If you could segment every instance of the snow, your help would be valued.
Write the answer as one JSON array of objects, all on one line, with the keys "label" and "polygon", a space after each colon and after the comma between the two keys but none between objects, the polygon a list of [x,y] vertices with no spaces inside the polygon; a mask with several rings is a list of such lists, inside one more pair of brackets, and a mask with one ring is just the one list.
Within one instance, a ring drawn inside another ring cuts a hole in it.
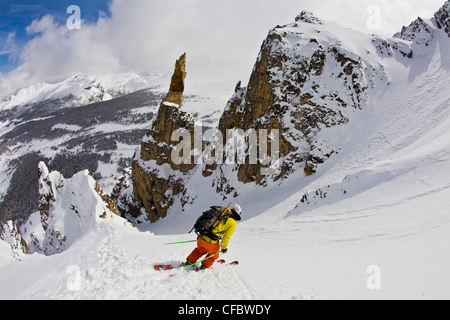
[{"label": "snow", "polygon": [[76,125],[72,125],[59,123],[59,124],[54,125],[51,130],[56,130],[60,129],[63,130],[76,132],[81,130],[84,129],[80,126]]},{"label": "snow", "polygon": [[90,128],[88,128],[89,131],[93,133],[105,133],[121,131],[121,132],[125,132],[133,130],[142,129],[146,129],[149,127],[149,123],[133,124],[124,124],[112,122],[110,123],[102,123],[94,126]]},{"label": "snow", "polygon": [[[92,229],[95,229],[102,219],[114,219],[114,214],[107,208],[107,204],[102,200],[102,191],[87,170],[77,173],[71,179],[66,179],[58,172],[49,172],[45,164],[41,161],[38,168],[41,175],[39,182],[41,198],[44,198],[49,208],[46,212],[41,214],[41,222],[45,233],[43,238],[39,236],[43,232],[36,224],[36,217],[32,216],[29,225],[34,225],[29,232],[25,232],[36,240],[36,247],[48,255],[59,253],[69,248],[74,242]],[[33,233],[34,229],[38,232],[38,236]],[[129,225],[124,220],[124,225]]]},{"label": "snow", "polygon": [[167,102],[163,102],[163,105],[170,107],[176,108],[180,108],[180,105],[175,103]]},{"label": "snow", "polygon": [[89,76],[79,74],[59,82],[53,83],[39,83],[20,90],[14,95],[7,97],[0,97],[0,111],[12,109],[16,107],[23,108],[36,103],[49,100],[62,99],[70,98],[65,106],[80,106],[95,102],[111,100],[112,98],[156,86],[160,82],[160,77],[155,75],[141,75],[128,73],[108,76]]},{"label": "snow", "polygon": [[[64,186],[58,191],[51,224],[64,227],[70,238],[61,253],[49,256],[36,252],[17,261],[8,252],[7,244],[0,242],[0,299],[111,299],[186,300],[321,299],[450,299],[450,265],[450,217],[449,213],[450,200],[450,94],[448,90],[450,59],[446,53],[450,48],[447,34],[435,29],[433,41],[423,54],[410,60],[402,57],[372,57],[374,65],[380,58],[391,85],[378,79],[365,107],[354,114],[349,123],[321,131],[319,139],[335,144],[340,140],[341,150],[318,169],[315,175],[306,178],[300,169],[285,181],[269,184],[264,188],[248,184],[239,186],[237,202],[243,207],[243,218],[230,242],[229,253],[223,257],[228,261],[239,260],[240,266],[220,266],[198,273],[179,270],[159,272],[152,269],[154,264],[178,263],[184,260],[195,245],[187,244],[169,246],[164,243],[196,239],[188,233],[199,214],[213,204],[223,204],[223,198],[210,188],[215,176],[206,178],[194,173],[188,189],[196,201],[183,212],[177,202],[170,210],[168,217],[152,225],[144,223],[134,228],[124,219],[111,214],[105,219],[97,219],[104,209],[100,198],[92,190],[94,182],[84,171],[66,180],[40,166],[42,171],[56,184],[64,180]],[[77,205],[88,217],[80,219],[70,214],[70,205]],[[33,215],[29,220],[43,238],[38,216]],[[362,41],[359,46],[373,46],[372,42]],[[346,37],[364,38],[359,34]]]}]

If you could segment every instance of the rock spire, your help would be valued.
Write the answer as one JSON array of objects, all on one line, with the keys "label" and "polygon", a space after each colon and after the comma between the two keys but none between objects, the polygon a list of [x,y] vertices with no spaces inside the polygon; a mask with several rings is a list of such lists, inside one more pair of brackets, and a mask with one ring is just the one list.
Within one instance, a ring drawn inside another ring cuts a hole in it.
[{"label": "rock spire", "polygon": [[172,103],[178,105],[180,109],[182,105],[182,97],[184,92],[185,84],[185,79],[187,74],[186,71],[186,53],[184,53],[176,62],[173,76],[172,76],[170,88],[168,93],[162,102]]}]

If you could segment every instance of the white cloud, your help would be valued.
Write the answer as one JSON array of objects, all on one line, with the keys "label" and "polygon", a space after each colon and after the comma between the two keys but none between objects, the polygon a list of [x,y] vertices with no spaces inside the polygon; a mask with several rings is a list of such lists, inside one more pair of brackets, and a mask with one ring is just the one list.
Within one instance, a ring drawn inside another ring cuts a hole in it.
[{"label": "white cloud", "polygon": [[[297,14],[304,9],[314,12],[316,16],[363,31],[391,35],[418,16],[429,17],[443,4],[443,0],[385,0],[222,0],[113,0],[110,7],[111,17],[101,16],[96,24],[82,24],[81,30],[70,30],[64,25],[56,25],[52,17],[46,16],[33,22],[26,30],[36,37],[27,44],[21,54],[22,66],[6,75],[0,75],[0,95],[9,94],[18,89],[40,81],[58,81],[78,73],[97,75],[127,71],[155,71],[161,69],[172,69],[175,60],[184,52],[188,52],[188,85],[202,86],[206,83],[219,82],[224,89],[233,89],[238,80],[247,81],[261,45],[269,30],[276,25],[292,22]],[[380,7],[380,29],[370,30],[367,23],[370,15],[367,11],[368,6]]]},{"label": "white cloud", "polygon": [[31,25],[26,28],[27,33],[31,34],[42,33],[46,32],[54,26],[54,17],[50,15],[46,15],[39,20],[34,20],[31,24]]}]

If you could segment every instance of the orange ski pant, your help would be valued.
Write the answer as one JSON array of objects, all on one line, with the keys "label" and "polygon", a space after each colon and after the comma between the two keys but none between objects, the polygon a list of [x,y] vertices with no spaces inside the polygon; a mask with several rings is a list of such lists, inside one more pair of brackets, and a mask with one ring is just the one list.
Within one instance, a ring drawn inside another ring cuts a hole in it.
[{"label": "orange ski pant", "polygon": [[221,246],[219,242],[215,243],[210,243],[206,241],[199,236],[197,242],[197,247],[193,251],[187,258],[188,262],[194,263],[198,261],[203,255],[207,254],[206,258],[212,257],[202,262],[202,265],[207,268],[210,268],[219,257]]}]

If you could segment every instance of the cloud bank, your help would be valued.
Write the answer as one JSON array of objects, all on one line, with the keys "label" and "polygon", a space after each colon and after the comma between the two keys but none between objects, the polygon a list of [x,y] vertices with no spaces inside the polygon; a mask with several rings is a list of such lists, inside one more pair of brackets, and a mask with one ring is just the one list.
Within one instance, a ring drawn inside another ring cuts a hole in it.
[{"label": "cloud bank", "polygon": [[262,42],[270,29],[277,25],[292,22],[297,14],[303,10],[311,11],[317,16],[365,32],[390,36],[419,16],[429,18],[443,5],[444,0],[384,0],[239,0],[112,0],[110,4],[110,17],[100,13],[97,23],[82,23],[80,30],[69,30],[66,25],[58,24],[52,16],[48,15],[34,21],[26,30],[32,37],[20,54],[21,66],[6,74],[0,74],[0,96],[11,95],[19,89],[40,82],[56,82],[80,73],[92,75],[103,75],[124,72],[157,72],[163,70],[171,70],[176,59],[184,52],[188,52],[188,84],[199,86],[208,84],[217,88],[232,90],[237,81],[247,82]]}]

